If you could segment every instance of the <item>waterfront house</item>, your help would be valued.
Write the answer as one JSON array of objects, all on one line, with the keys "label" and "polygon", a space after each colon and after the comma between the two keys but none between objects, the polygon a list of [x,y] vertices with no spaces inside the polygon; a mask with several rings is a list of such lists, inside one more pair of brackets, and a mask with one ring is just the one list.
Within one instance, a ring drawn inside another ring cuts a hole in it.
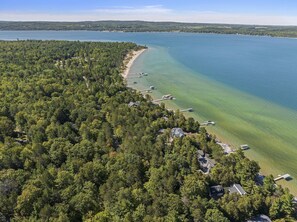
[{"label": "waterfront house", "polygon": [[215,160],[211,159],[208,154],[203,154],[205,153],[201,150],[198,150],[198,163],[199,161],[201,171],[205,174],[209,174],[210,170],[214,167],[216,163]]},{"label": "waterfront house", "polygon": [[132,102],[132,101],[127,105],[130,107],[137,107],[141,104],[140,103],[139,101],[135,102]]},{"label": "waterfront house", "polygon": [[171,131],[171,137],[174,138],[180,138],[184,136],[185,136],[185,134],[181,128],[173,128]]},{"label": "waterfront house", "polygon": [[268,216],[261,214],[263,215],[258,215],[254,217],[251,219],[247,220],[247,222],[272,222],[270,218]]},{"label": "waterfront house", "polygon": [[228,188],[228,189],[231,195],[233,193],[237,193],[241,195],[242,196],[246,194],[246,193],[240,184],[232,184],[234,185]]},{"label": "waterfront house", "polygon": [[211,198],[216,199],[217,199],[223,196],[224,194],[224,189],[221,185],[217,185],[215,186],[211,186],[210,188],[210,192],[209,194]]}]

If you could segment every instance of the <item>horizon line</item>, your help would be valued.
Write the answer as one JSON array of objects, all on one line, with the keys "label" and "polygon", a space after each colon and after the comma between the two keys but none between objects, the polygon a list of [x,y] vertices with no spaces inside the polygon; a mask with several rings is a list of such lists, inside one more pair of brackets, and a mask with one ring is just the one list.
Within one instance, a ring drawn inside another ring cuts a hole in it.
[{"label": "horizon line", "polygon": [[262,24],[255,24],[231,23],[208,22],[191,22],[173,21],[169,21],[171,20],[165,21],[161,21],[141,20],[82,20],[78,21],[62,20],[53,21],[51,20],[15,20],[17,21],[9,20],[0,20],[0,22],[17,22],[21,23],[30,22],[38,22],[57,23],[63,23],[61,22],[69,23],[73,23],[92,22],[139,22],[158,23],[171,23],[190,24],[195,24],[214,25],[230,25],[249,26],[260,26],[279,27],[297,27],[297,25],[284,25]]}]

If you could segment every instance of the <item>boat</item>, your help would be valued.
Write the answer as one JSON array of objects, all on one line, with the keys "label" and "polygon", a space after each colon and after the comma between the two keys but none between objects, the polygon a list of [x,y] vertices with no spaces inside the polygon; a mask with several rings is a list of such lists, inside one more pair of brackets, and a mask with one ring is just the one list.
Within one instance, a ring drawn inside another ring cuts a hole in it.
[{"label": "boat", "polygon": [[242,150],[246,150],[250,148],[247,144],[242,144],[244,145],[240,145],[240,147]]}]

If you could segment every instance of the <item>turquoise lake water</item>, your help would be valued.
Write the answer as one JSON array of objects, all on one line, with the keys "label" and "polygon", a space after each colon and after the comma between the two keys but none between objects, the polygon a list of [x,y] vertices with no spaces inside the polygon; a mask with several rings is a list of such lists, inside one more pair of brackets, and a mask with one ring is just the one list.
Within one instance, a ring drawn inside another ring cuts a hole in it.
[{"label": "turquoise lake water", "polygon": [[[258,161],[264,172],[276,175],[286,173],[291,174],[294,179],[289,182],[281,182],[281,184],[290,188],[297,195],[297,59],[297,40],[293,39],[235,35],[195,34],[185,33],[117,33],[74,31],[69,32],[41,31],[30,32],[26,31],[1,31],[0,39],[5,40],[28,39],[42,39],[96,41],[130,41],[149,46],[149,50],[137,59],[131,70],[131,75],[127,84],[141,90],[145,89],[154,84],[157,90],[153,92],[152,96],[158,99],[161,95],[171,93],[177,100],[165,103],[170,108],[185,108],[192,107],[195,112],[185,115],[192,116],[201,121],[210,119],[216,121],[216,126],[207,128],[210,132],[216,134],[221,139],[236,147],[246,142],[252,148],[246,152],[247,156]],[[132,76],[138,72],[149,72],[148,76],[140,79]],[[137,84],[133,84],[136,80]]]}]

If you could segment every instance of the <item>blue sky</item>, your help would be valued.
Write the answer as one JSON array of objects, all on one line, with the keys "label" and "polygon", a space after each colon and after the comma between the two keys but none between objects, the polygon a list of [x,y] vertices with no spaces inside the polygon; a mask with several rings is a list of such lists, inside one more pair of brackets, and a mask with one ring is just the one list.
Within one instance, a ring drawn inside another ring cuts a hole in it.
[{"label": "blue sky", "polygon": [[297,25],[297,0],[162,0],[128,0],[124,1],[116,0],[1,0],[0,11],[0,20],[23,20],[72,21],[99,20],[133,20],[166,21],[199,22],[224,23],[261,24],[272,24]]}]

